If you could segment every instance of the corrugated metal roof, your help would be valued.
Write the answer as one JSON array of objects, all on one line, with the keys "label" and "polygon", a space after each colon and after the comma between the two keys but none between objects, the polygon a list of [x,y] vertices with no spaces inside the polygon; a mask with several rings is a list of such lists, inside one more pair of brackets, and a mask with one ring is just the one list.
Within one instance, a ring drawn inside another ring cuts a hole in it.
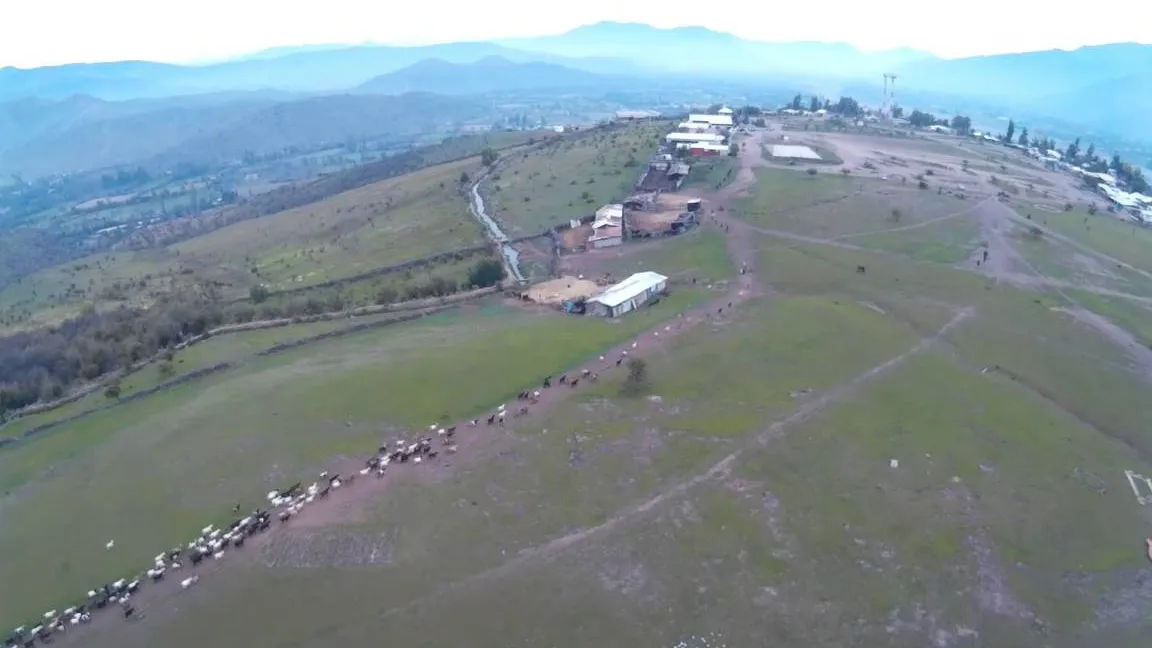
[{"label": "corrugated metal roof", "polygon": [[692,149],[708,151],[725,152],[729,151],[729,145],[703,142],[702,142],[689,144],[689,148]]},{"label": "corrugated metal roof", "polygon": [[673,132],[666,135],[666,141],[675,142],[721,142],[725,139],[723,135],[712,133],[687,133]]},{"label": "corrugated metal roof", "polygon": [[667,277],[653,271],[646,271],[634,274],[622,281],[610,287],[591,300],[613,308],[667,281]]},{"label": "corrugated metal roof", "polygon": [[719,126],[730,126],[734,123],[730,115],[691,114],[690,114],[688,122],[701,122]]}]

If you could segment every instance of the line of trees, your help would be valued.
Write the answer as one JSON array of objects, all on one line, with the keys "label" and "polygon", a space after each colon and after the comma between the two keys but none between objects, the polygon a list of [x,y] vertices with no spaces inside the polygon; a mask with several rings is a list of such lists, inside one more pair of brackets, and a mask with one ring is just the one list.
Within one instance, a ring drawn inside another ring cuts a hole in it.
[{"label": "line of trees", "polygon": [[[1147,192],[1150,187],[1140,167],[1125,161],[1115,154],[1109,159],[1097,153],[1094,143],[1089,143],[1086,149],[1082,148],[1081,137],[1077,138],[1063,149],[1062,154],[1064,161],[1091,172],[1102,173],[1110,173],[1134,192]],[[1006,131],[998,138],[1005,143],[1015,143],[1020,146],[1035,148],[1043,152],[1059,149],[1055,141],[1050,138],[1039,136],[1030,136],[1027,127],[1021,128],[1019,135],[1016,135],[1016,122],[1010,119]]]},{"label": "line of trees", "polygon": [[836,103],[828,98],[821,99],[813,94],[806,102],[803,95],[799,93],[793,97],[789,107],[795,110],[807,110],[811,112],[815,112],[822,109],[828,112],[846,116],[858,116],[864,114],[864,111],[858,102],[852,97],[842,96]]}]

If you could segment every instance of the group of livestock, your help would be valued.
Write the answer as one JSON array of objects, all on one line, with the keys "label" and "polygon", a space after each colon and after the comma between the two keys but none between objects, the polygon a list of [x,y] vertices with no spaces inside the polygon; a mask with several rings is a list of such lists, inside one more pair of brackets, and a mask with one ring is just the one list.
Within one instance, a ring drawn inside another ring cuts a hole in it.
[{"label": "group of livestock", "polygon": [[[273,516],[282,523],[287,522],[309,504],[328,497],[331,492],[353,483],[357,475],[383,477],[389,465],[396,463],[419,463],[436,458],[440,453],[453,454],[457,452],[456,427],[432,424],[426,433],[413,441],[399,440],[381,446],[360,471],[343,476],[321,473],[317,481],[306,487],[300,482],[288,488],[267,493],[270,509],[258,508],[248,515],[236,519],[224,528],[208,525],[184,547],[178,547],[156,554],[151,567],[138,575],[102,585],[87,592],[84,601],[60,611],[50,610],[34,623],[15,628],[5,642],[5,646],[31,648],[36,642],[51,643],[55,636],[92,621],[92,615],[111,609],[119,609],[125,619],[133,619],[137,613],[131,599],[146,582],[159,583],[174,573],[191,574],[179,580],[179,587],[186,590],[200,581],[194,569],[206,560],[220,561],[228,550],[242,548],[250,537],[268,530]],[[539,389],[522,391],[518,396],[519,405],[513,410],[502,404],[485,419],[488,425],[504,425],[508,415],[515,417],[529,413],[528,404],[536,404],[542,395]],[[581,379],[596,383],[599,376],[586,368],[577,376],[560,375],[558,384],[576,388]],[[552,388],[553,380],[550,375],[542,381],[542,389]],[[628,356],[625,350],[615,364],[619,366]],[[473,419],[467,424],[471,427],[479,425],[481,419]],[[440,438],[441,448],[437,450],[433,438]],[[115,542],[110,540],[105,547],[110,550],[114,548]],[[237,504],[232,513],[239,515],[240,508]]]}]

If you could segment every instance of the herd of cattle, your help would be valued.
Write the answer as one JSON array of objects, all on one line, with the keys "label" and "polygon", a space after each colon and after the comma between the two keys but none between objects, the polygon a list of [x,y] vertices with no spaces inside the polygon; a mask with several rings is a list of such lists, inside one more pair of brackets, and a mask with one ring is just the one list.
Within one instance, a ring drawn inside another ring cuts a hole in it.
[{"label": "herd of cattle", "polygon": [[[286,489],[269,492],[266,497],[270,508],[259,508],[221,528],[211,525],[204,527],[197,536],[184,547],[176,547],[156,555],[150,568],[136,576],[115,581],[88,591],[83,601],[60,611],[50,610],[34,623],[15,628],[5,642],[5,646],[30,648],[38,642],[51,643],[56,636],[91,622],[93,614],[118,609],[125,619],[133,619],[137,613],[131,598],[148,582],[159,583],[175,573],[190,574],[179,581],[181,589],[188,589],[200,581],[194,569],[206,560],[220,561],[228,550],[242,549],[248,539],[269,529],[274,516],[281,524],[287,522],[309,504],[327,498],[332,492],[353,483],[357,476],[375,475],[382,478],[389,465],[396,463],[419,463],[436,458],[441,452],[452,454],[458,451],[455,439],[457,426],[442,427],[433,423],[427,433],[414,441],[398,440],[391,445],[382,445],[359,471],[345,475],[321,473],[317,481],[306,487],[298,483]],[[528,404],[537,403],[542,393],[537,389],[520,392],[517,399],[525,404],[517,406],[511,416],[528,414]],[[593,383],[599,376],[585,369],[578,377],[560,376],[558,384],[576,387],[581,377]],[[509,413],[507,405],[501,405],[485,419],[488,425],[503,425]],[[542,388],[551,388],[553,383],[551,375],[543,380]],[[481,418],[468,422],[469,427],[480,425]],[[626,351],[616,362],[617,367],[628,356]],[[115,541],[106,543],[106,549],[114,549]],[[239,515],[240,505],[233,508],[233,514]],[[440,449],[433,442],[437,437],[440,441]]]}]

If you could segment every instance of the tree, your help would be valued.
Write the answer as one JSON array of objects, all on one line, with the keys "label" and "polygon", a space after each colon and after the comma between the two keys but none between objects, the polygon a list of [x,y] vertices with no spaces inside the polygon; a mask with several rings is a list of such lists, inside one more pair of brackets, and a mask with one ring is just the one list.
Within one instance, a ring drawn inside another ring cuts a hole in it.
[{"label": "tree", "polygon": [[903,115],[903,108],[899,106],[894,105],[891,109],[891,114],[892,118],[897,119],[901,118]]},{"label": "tree", "polygon": [[858,116],[862,111],[857,101],[853,97],[842,96],[833,107],[832,111],[838,114],[851,117]]},{"label": "tree", "polygon": [[258,284],[251,287],[249,293],[249,297],[252,302],[258,304],[267,300],[271,294],[269,290],[264,284]]},{"label": "tree", "polygon": [[950,125],[953,130],[959,134],[963,134],[965,135],[971,132],[971,120],[968,116],[956,115],[951,120]]},{"label": "tree", "polygon": [[496,151],[491,148],[486,148],[482,151],[481,158],[482,164],[486,167],[491,167],[495,163],[498,158]]},{"label": "tree", "polygon": [[378,305],[384,305],[393,303],[397,301],[399,297],[399,293],[396,289],[389,286],[385,286],[378,291],[375,298],[375,303]]},{"label": "tree", "polygon": [[1027,147],[1029,144],[1029,137],[1028,130],[1026,127],[1021,130],[1021,132],[1017,142],[1020,146]]},{"label": "tree", "polygon": [[470,180],[470,178],[467,172],[462,172],[459,180],[460,184],[468,184]]},{"label": "tree", "polygon": [[1086,160],[1090,162],[1096,159],[1094,143],[1090,143],[1088,148],[1084,156]]},{"label": "tree", "polygon": [[803,99],[802,95],[798,93],[794,97],[791,103],[791,108],[797,110],[801,110],[803,106]]},{"label": "tree", "polygon": [[621,388],[621,392],[625,395],[630,396],[640,395],[647,387],[648,370],[646,361],[641,358],[632,357],[627,361],[628,375]]},{"label": "tree", "polygon": [[171,377],[175,374],[175,366],[169,361],[161,363],[158,367],[158,373],[162,379],[167,379]]},{"label": "tree", "polygon": [[505,274],[503,265],[499,260],[493,259],[484,259],[479,262],[469,271],[468,278],[469,284],[477,288],[482,288],[492,286],[497,284],[504,279]]},{"label": "tree", "polygon": [[104,396],[109,399],[119,399],[121,392],[121,385],[119,380],[114,380],[105,387]]},{"label": "tree", "polygon": [[1015,134],[1015,124],[1014,120],[1010,119],[1004,138],[1004,141],[1010,143],[1012,142]]},{"label": "tree", "polygon": [[731,157],[737,157],[739,153],[739,148],[736,143],[732,143],[729,147],[728,154]]},{"label": "tree", "polygon": [[810,97],[809,109],[811,112],[815,112],[819,110],[821,106],[819,99],[815,96]]},{"label": "tree", "polygon": [[1079,136],[1074,142],[1069,144],[1065,153],[1065,158],[1069,163],[1073,163],[1079,158],[1080,142]]}]

